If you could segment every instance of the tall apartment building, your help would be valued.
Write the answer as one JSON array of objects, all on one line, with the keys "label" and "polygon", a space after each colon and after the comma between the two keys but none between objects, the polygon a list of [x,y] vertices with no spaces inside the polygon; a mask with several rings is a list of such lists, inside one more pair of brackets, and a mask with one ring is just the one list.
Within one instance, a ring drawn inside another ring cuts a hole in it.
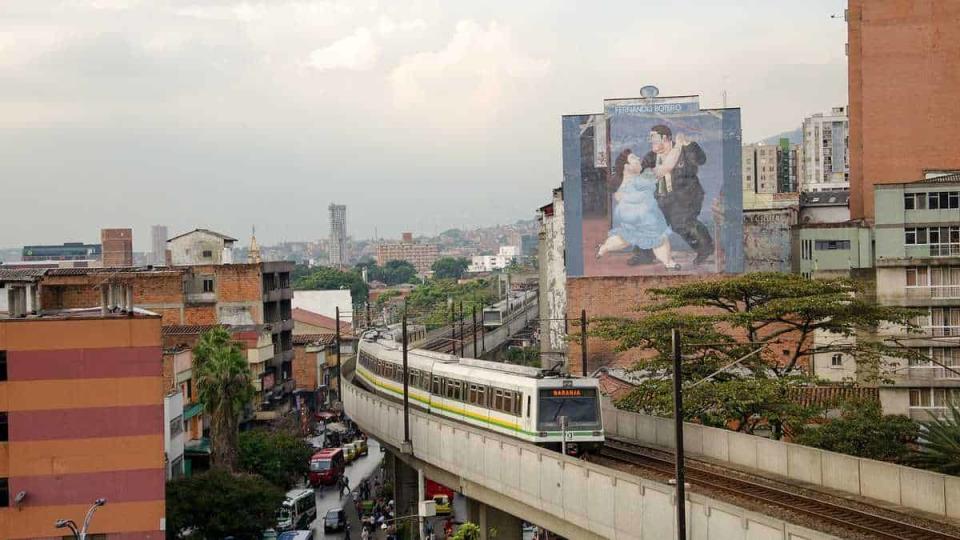
[{"label": "tall apartment building", "polygon": [[413,238],[412,233],[407,232],[402,234],[402,240],[397,243],[382,243],[377,246],[377,264],[381,266],[392,260],[403,260],[412,264],[421,275],[430,271],[433,264],[439,257],[439,246],[435,244],[424,244],[416,242]]},{"label": "tall apartment building", "polygon": [[799,187],[802,168],[803,154],[803,144],[791,144],[788,138],[781,138],[778,144],[777,151],[777,163],[778,167],[777,176],[777,189],[778,193],[795,193],[799,191]]},{"label": "tall apartment building", "polygon": [[915,321],[922,333],[907,335],[901,331],[896,337],[899,341],[925,355],[929,360],[899,365],[893,376],[894,383],[881,389],[881,401],[886,412],[904,414],[919,420],[929,419],[928,412],[943,413],[950,402],[960,405],[960,174],[909,183],[875,185],[875,228],[877,301],[883,304],[904,306],[919,309],[922,313]]},{"label": "tall apartment building", "polygon": [[161,389],[160,317],[144,312],[103,313],[99,307],[89,310],[56,312],[16,319],[0,318],[0,440],[0,539],[63,538],[68,530],[54,528],[58,518],[80,523],[96,499],[106,499],[91,521],[88,538],[164,539],[165,497],[165,442],[164,401]]},{"label": "tall apartment building", "polygon": [[742,163],[743,189],[744,193],[765,194],[778,193],[778,173],[779,169],[778,160],[778,146],[758,143],[742,146]]},{"label": "tall apartment building", "polygon": [[121,228],[117,229],[101,229],[102,259],[102,263],[104,267],[128,267],[133,265],[132,233],[132,229],[126,228]]},{"label": "tall apartment building", "polygon": [[329,225],[330,229],[329,246],[329,258],[331,266],[340,267],[346,265],[348,261],[346,223],[346,205],[330,204],[328,208],[329,212]]},{"label": "tall apartment building", "polygon": [[803,165],[800,177],[800,192],[838,191],[849,189],[850,160],[847,109],[843,107],[834,107],[829,114],[818,113],[804,119],[802,128],[803,140]]},{"label": "tall apartment building", "polygon": [[955,143],[960,139],[960,109],[956,105],[957,90],[960,86],[960,71],[956,68],[960,59],[960,2],[936,0],[849,0],[847,13],[848,33],[848,76],[851,160],[850,164],[851,214],[854,219],[875,217],[873,187],[878,184],[895,183],[923,177],[930,170],[960,170],[960,156]]},{"label": "tall apartment building", "polygon": [[[908,307],[921,311],[915,322],[921,332],[912,334],[899,327],[882,328],[879,334],[889,342],[914,349],[928,359],[904,363],[901,359],[887,359],[892,365],[887,378],[893,382],[882,382],[878,391],[885,413],[906,415],[921,420],[929,419],[928,413],[943,413],[950,402],[960,403],[960,240],[960,173],[910,182],[875,186],[876,218],[872,228],[864,219],[841,223],[800,224],[795,229],[795,269],[810,277],[858,276],[875,282],[876,299],[880,304]],[[862,378],[853,360],[835,353],[814,358],[816,376],[833,381]],[[838,339],[834,336],[821,336],[817,339]]]},{"label": "tall apartment building", "polygon": [[150,261],[152,265],[161,266],[166,264],[166,256],[168,233],[167,227],[163,225],[153,225],[151,228],[151,254]]}]

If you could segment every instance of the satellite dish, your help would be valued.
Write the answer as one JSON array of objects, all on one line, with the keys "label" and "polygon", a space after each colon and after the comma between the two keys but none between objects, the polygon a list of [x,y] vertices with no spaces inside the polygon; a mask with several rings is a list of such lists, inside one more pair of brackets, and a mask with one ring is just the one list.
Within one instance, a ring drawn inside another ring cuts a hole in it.
[{"label": "satellite dish", "polygon": [[653,98],[659,96],[659,89],[655,86],[651,85],[647,85],[640,89],[640,93],[641,97],[646,98]]}]

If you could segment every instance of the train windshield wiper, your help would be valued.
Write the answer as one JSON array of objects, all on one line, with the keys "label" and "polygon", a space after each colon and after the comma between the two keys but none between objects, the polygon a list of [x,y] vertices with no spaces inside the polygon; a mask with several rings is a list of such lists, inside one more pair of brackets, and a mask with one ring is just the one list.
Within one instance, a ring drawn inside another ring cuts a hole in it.
[{"label": "train windshield wiper", "polygon": [[560,413],[567,402],[566,400],[562,400],[560,405],[557,409],[555,414],[553,418],[554,421],[558,421],[558,416],[559,418]]}]

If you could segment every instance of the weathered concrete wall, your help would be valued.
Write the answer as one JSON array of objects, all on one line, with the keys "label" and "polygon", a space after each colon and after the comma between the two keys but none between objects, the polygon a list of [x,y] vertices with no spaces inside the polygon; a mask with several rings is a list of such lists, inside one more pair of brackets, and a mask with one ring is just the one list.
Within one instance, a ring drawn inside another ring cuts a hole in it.
[{"label": "weathered concrete wall", "polygon": [[551,367],[560,362],[565,364],[567,347],[566,337],[567,327],[565,323],[567,298],[566,290],[565,241],[565,219],[562,190],[553,190],[553,216],[541,215],[541,224],[539,248],[539,272],[540,336],[543,367]]},{"label": "weathered concrete wall", "polygon": [[[403,458],[419,461],[425,469],[435,468],[446,472],[449,478],[436,476],[468,497],[570,538],[581,539],[597,538],[651,540],[675,537],[674,524],[675,507],[672,487],[562,455],[542,448],[417,411],[411,411],[409,423],[414,454]],[[689,539],[817,539],[834,538],[691,492],[687,506]],[[344,404],[346,412],[367,433],[393,448],[400,448],[403,435],[402,406],[366,392],[351,384],[348,376],[344,381],[345,389]]]},{"label": "weathered concrete wall", "polygon": [[[960,518],[960,477],[944,475],[907,467],[876,461],[697,424],[685,423],[684,430],[685,453],[698,455],[799,481],[808,483],[952,518]],[[604,402],[604,427],[607,434],[636,440],[645,444],[669,448],[674,447],[673,418],[663,418],[617,410]]]}]

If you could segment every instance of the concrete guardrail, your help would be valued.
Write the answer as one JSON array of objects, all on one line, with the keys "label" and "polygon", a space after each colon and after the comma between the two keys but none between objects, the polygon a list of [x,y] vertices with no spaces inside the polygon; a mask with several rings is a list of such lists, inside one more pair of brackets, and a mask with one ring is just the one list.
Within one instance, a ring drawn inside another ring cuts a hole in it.
[{"label": "concrete guardrail", "polygon": [[[684,423],[684,448],[686,453],[705,457],[810,484],[952,518],[960,518],[960,478],[908,467],[848,455],[692,423]],[[608,434],[663,448],[673,448],[675,439],[673,419],[640,414],[616,409],[609,403],[604,403],[604,428]]]}]

